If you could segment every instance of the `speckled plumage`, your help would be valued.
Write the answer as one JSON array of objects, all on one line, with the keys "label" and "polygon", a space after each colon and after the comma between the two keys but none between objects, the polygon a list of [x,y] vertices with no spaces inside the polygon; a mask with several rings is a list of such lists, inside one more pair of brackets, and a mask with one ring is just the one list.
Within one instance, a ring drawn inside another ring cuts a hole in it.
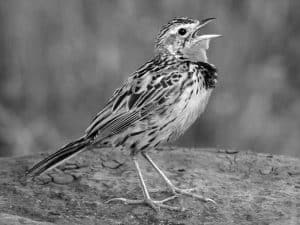
[{"label": "speckled plumage", "polygon": [[[207,57],[205,53],[208,47],[209,38],[201,40],[196,32],[211,19],[200,22],[196,20],[185,18],[176,18],[163,27],[157,38],[156,47],[156,56],[150,61],[146,63],[130,76],[120,88],[116,90],[102,111],[98,113],[86,130],[83,137],[65,146],[55,153],[40,162],[28,171],[29,175],[35,176],[56,166],[81,151],[86,147],[109,145],[130,151],[131,156],[135,157],[139,153],[146,154],[147,150],[166,142],[173,141],[187,130],[204,110],[213,89],[217,81],[217,70],[213,65],[206,62]],[[147,160],[151,162],[147,155],[143,155]],[[178,34],[180,28],[185,30]],[[200,47],[198,55],[196,48]]]},{"label": "speckled plumage", "polygon": [[134,152],[147,150],[167,141],[174,140],[186,130],[204,110],[212,89],[215,85],[217,76],[216,70],[213,66],[206,63],[194,63],[187,61],[178,61],[158,56],[155,59],[146,64],[138,71],[128,78],[127,82],[119,89],[115,93],[105,107],[95,118],[86,131],[86,135],[99,145],[108,143],[115,147],[121,146]]}]

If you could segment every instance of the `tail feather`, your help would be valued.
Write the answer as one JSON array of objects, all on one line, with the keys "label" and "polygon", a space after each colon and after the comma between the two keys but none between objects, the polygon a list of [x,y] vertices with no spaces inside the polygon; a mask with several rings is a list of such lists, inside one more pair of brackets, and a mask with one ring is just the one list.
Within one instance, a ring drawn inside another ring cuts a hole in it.
[{"label": "tail feather", "polygon": [[34,177],[39,175],[46,171],[56,167],[60,164],[74,156],[78,153],[82,151],[90,142],[90,140],[84,137],[79,139],[68,144],[60,149],[56,152],[47,157],[36,164],[30,169],[26,172],[26,176]]}]

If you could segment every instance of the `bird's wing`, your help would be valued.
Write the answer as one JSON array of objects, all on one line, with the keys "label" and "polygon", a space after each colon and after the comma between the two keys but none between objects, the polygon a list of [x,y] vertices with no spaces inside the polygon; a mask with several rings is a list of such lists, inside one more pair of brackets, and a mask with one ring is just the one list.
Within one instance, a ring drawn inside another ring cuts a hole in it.
[{"label": "bird's wing", "polygon": [[179,93],[175,91],[180,89],[180,79],[181,77],[177,70],[175,65],[170,63],[161,68],[158,68],[153,65],[158,62],[154,61],[147,63],[147,64],[131,76],[121,88],[116,90],[113,96],[102,111],[98,113],[86,131],[87,136],[92,137],[99,136],[103,138],[112,135],[120,133],[137,122],[146,117],[162,111],[167,107],[170,107],[170,99],[174,99],[174,94]]}]

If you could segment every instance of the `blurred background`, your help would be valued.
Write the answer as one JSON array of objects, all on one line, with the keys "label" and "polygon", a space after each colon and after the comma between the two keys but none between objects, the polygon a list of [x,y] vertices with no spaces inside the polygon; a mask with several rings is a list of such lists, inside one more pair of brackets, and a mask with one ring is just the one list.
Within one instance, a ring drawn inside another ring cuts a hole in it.
[{"label": "blurred background", "polygon": [[256,0],[240,1],[196,0],[192,1],[166,0],[160,1],[122,0],[118,1],[102,0],[87,1],[71,0],[25,0],[0,0],[0,156],[23,155],[43,151],[53,151],[70,140],[81,136],[94,115],[99,111],[116,88],[134,71],[153,56],[153,42],[161,26],[177,15],[195,18],[217,17],[217,21],[205,28],[207,32],[223,34],[223,38],[212,41],[209,53],[209,61],[218,67],[220,77],[218,85],[210,101],[206,112],[176,144],[183,146],[215,147],[229,149],[237,149],[300,156],[300,43],[300,1],[284,0]]}]

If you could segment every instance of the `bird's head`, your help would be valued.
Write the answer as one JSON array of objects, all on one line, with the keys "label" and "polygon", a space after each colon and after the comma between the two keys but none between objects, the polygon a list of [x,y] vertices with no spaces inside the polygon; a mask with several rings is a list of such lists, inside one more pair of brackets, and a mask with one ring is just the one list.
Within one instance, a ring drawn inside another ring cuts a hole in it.
[{"label": "bird's head", "polygon": [[206,52],[209,47],[209,43],[212,38],[220,37],[222,35],[214,34],[203,34],[201,29],[205,26],[215,18],[210,18],[200,21],[192,19],[186,18],[175,18],[167,24],[163,26],[157,38],[155,47],[158,54],[167,54],[175,57],[181,60],[188,60],[196,62],[203,61],[201,62],[206,62],[207,60]]}]

